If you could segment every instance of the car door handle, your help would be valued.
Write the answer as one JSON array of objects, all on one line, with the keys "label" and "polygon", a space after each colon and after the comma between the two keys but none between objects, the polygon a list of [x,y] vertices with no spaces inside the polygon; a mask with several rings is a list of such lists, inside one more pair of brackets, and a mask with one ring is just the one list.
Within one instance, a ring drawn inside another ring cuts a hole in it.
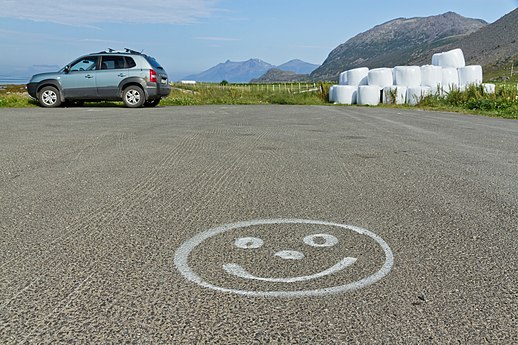
[{"label": "car door handle", "polygon": [[119,73],[118,76],[120,77],[124,77],[127,76],[123,73]]},{"label": "car door handle", "polygon": [[94,78],[93,77],[93,76],[89,74],[84,77],[88,79]]}]

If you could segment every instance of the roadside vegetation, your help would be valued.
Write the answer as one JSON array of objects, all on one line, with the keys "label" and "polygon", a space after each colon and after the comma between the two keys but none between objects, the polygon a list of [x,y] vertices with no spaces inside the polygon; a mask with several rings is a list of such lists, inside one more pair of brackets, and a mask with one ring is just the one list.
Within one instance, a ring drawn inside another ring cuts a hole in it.
[{"label": "roadside vegetation", "polygon": [[[161,106],[181,106],[226,104],[237,105],[266,104],[297,105],[330,105],[327,100],[331,83],[255,84],[237,84],[223,83],[221,84],[199,84],[193,85],[173,84],[171,94],[160,103]],[[516,83],[497,84],[495,93],[485,93],[482,86],[472,86],[463,91],[453,91],[442,97],[432,95],[425,98],[416,106],[421,109],[459,112],[514,119],[518,119],[518,89]],[[23,85],[12,85],[8,86],[0,86],[0,108],[14,108],[37,107],[37,103],[29,98]],[[90,106],[122,106],[122,102],[104,102],[102,103],[86,103]],[[386,107],[393,107],[413,109],[414,107],[408,106],[382,105]]]},{"label": "roadside vegetation", "polygon": [[482,86],[471,86],[464,91],[455,90],[446,95],[441,97],[432,95],[425,98],[417,105],[425,109],[465,112],[475,114],[480,114],[488,116],[514,119],[518,119],[518,85],[514,84],[501,84],[497,85],[495,93],[487,93]]},{"label": "roadside vegetation", "polygon": [[38,103],[32,102],[26,91],[25,85],[4,85],[0,87],[0,108],[17,108],[36,107]]},{"label": "roadside vegetation", "polygon": [[224,81],[219,84],[212,84],[202,83],[194,85],[172,84],[171,94],[160,103],[163,105],[200,105],[223,104],[273,104],[296,105],[321,105],[327,103],[322,89],[329,88],[329,86],[324,87],[324,84],[308,83],[259,84],[229,84]]}]

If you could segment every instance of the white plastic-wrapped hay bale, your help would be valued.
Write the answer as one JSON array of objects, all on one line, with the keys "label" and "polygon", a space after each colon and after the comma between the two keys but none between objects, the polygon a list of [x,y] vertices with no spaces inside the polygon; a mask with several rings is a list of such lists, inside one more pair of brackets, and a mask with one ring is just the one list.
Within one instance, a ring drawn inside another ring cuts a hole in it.
[{"label": "white plastic-wrapped hay bale", "polygon": [[439,66],[438,63],[438,56],[443,53],[436,53],[432,55],[432,65]]},{"label": "white plastic-wrapped hay bale", "polygon": [[438,66],[430,65],[421,66],[421,86],[428,86],[432,88],[432,92],[436,93],[441,89],[442,81],[442,67]]},{"label": "white plastic-wrapped hay bale", "polygon": [[340,73],[339,78],[339,85],[347,85],[347,71],[343,71],[345,72]]},{"label": "white plastic-wrapped hay bale", "polygon": [[482,86],[485,94],[494,94],[496,90],[495,84],[485,83],[483,83]]},{"label": "white plastic-wrapped hay bale", "polygon": [[367,85],[369,68],[365,67],[361,67],[361,68],[352,69],[347,71],[347,85],[359,86],[360,85]]},{"label": "white plastic-wrapped hay bale", "polygon": [[397,85],[409,87],[416,87],[421,85],[421,70],[419,66],[395,66],[394,69],[394,84]]},{"label": "white plastic-wrapped hay bale", "polygon": [[459,79],[458,72],[456,68],[442,68],[442,90],[447,93],[451,91],[459,88]]},{"label": "white plastic-wrapped hay bale", "polygon": [[419,102],[425,97],[431,94],[433,92],[432,91],[431,87],[427,86],[418,86],[416,87],[411,87],[407,89],[407,93],[406,100],[407,104],[414,105],[415,105]]},{"label": "white plastic-wrapped hay bale", "polygon": [[375,69],[371,69],[368,73],[368,85],[379,86],[380,88],[384,88],[384,87],[393,85],[394,84],[393,79],[393,73],[391,68],[377,68]]},{"label": "white plastic-wrapped hay bale", "polygon": [[334,102],[338,104],[356,104],[357,100],[357,92],[358,88],[357,86],[347,85],[335,85],[334,88]]},{"label": "white plastic-wrapped hay bale", "polygon": [[465,66],[465,60],[464,55],[462,50],[457,48],[446,52],[437,53],[432,56],[432,65],[440,66],[444,68],[459,68]]},{"label": "white plastic-wrapped hay bale", "polygon": [[329,99],[329,102],[334,103],[335,101],[335,89],[336,85],[334,85],[330,87],[328,95]]},{"label": "white plastic-wrapped hay bale", "polygon": [[380,98],[381,90],[378,86],[368,85],[362,85],[358,87],[357,98],[357,103],[360,105],[368,105],[377,106],[380,102]]},{"label": "white plastic-wrapped hay bale", "polygon": [[482,67],[479,65],[473,65],[471,66],[467,66],[459,68],[458,69],[459,85],[465,86],[474,85],[481,85],[483,76]]},{"label": "white plastic-wrapped hay bale", "polygon": [[385,104],[405,104],[407,91],[407,87],[403,86],[399,86],[393,85],[392,86],[388,86],[383,89],[383,96],[382,96],[384,105]]}]

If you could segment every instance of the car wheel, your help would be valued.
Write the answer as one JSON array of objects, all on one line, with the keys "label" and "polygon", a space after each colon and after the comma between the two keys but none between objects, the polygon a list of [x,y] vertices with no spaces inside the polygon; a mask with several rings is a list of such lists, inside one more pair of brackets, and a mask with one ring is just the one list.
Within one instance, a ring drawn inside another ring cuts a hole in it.
[{"label": "car wheel", "polygon": [[156,99],[148,101],[147,100],[144,104],[145,107],[156,107],[159,103],[162,100],[159,98]]},{"label": "car wheel", "polygon": [[47,86],[42,88],[38,94],[38,100],[39,104],[43,107],[51,108],[58,107],[61,105],[61,100],[59,92],[55,87],[49,86]]},{"label": "car wheel", "polygon": [[123,101],[127,107],[134,108],[142,107],[145,102],[145,96],[143,91],[140,87],[133,85],[132,85],[123,90]]}]

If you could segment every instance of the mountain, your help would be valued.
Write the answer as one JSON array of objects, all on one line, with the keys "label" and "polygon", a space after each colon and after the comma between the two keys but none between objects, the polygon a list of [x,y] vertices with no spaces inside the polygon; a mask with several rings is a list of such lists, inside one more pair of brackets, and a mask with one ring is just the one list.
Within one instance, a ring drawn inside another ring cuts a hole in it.
[{"label": "mountain", "polygon": [[270,70],[274,69],[301,74],[308,74],[319,66],[296,59],[290,61],[279,66],[275,66],[259,59],[251,59],[246,61],[236,62],[228,60],[224,63],[221,63],[201,73],[187,76],[182,79],[193,80],[201,82],[220,82],[224,80],[233,83],[247,83],[254,79],[261,77]]},{"label": "mountain", "polygon": [[239,62],[235,62],[228,60],[224,63],[221,63],[201,73],[187,76],[184,79],[202,82],[220,82],[224,80],[235,83],[247,83],[252,79],[259,77],[275,66],[258,59],[248,59],[250,60]]},{"label": "mountain", "polygon": [[259,78],[250,80],[251,83],[263,83],[286,82],[297,82],[310,81],[309,74],[320,66],[318,65],[309,63],[296,59],[295,59],[271,69]]},{"label": "mountain", "polygon": [[277,69],[280,70],[284,71],[293,72],[297,74],[309,74],[317,68],[320,66],[318,65],[309,63],[302,61],[298,59],[294,59],[287,62],[281,65],[277,66]]},{"label": "mountain", "polygon": [[340,72],[353,68],[360,67],[374,68],[379,67],[389,67],[407,64],[415,59],[419,52],[428,54],[428,58],[431,62],[431,56],[429,52],[432,48],[450,43],[456,42],[463,37],[476,31],[488,25],[485,21],[478,19],[472,19],[464,17],[452,12],[448,12],[437,16],[409,18],[398,18],[377,26],[350,39],[333,50],[321,66],[311,73],[311,79],[316,80],[337,80]]},{"label": "mountain", "polygon": [[494,69],[509,68],[514,61],[518,62],[518,8],[509,13],[493,23],[483,27],[471,34],[461,38],[453,43],[449,43],[439,46],[424,54],[423,52],[416,52],[414,58],[410,63],[417,64],[430,63],[430,56],[434,53],[459,48],[463,50],[467,64],[475,64],[484,66],[484,69]]},{"label": "mountain", "polygon": [[309,74],[298,74],[292,71],[287,71],[276,68],[272,68],[259,78],[250,80],[251,83],[263,83],[286,82],[301,82],[310,80]]}]

